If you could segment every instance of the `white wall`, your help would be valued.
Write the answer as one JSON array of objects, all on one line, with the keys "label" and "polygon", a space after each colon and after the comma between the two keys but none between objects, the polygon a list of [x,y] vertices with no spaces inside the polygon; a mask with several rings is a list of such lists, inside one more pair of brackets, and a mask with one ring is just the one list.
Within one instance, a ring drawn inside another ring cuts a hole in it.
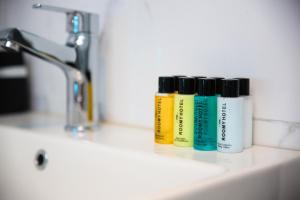
[{"label": "white wall", "polygon": [[[222,76],[234,77],[239,76],[251,77],[252,83],[252,92],[255,104],[255,118],[259,120],[255,125],[255,142],[259,144],[292,148],[300,148],[300,136],[299,132],[300,114],[300,92],[299,88],[300,84],[300,23],[300,3],[296,0],[281,1],[277,0],[230,0],[226,1],[218,0],[107,0],[100,1],[94,0],[63,1],[54,0],[41,1],[48,4],[95,12],[100,15],[101,41],[99,55],[101,59],[101,103],[102,113],[105,119],[112,121],[149,127],[153,126],[153,99],[154,93],[157,89],[157,76],[162,75],[182,74],[193,75]],[[31,0],[1,0],[0,17],[5,20],[4,25],[19,27],[64,44],[66,36],[64,16],[60,14],[31,10]],[[65,113],[65,83],[63,74],[57,68],[36,59],[30,58],[29,62],[32,70],[33,102],[35,110]],[[290,140],[294,142],[292,147],[290,142],[286,145],[286,135],[293,136]],[[277,140],[272,140],[275,135],[279,136]],[[271,137],[265,133],[274,133]],[[278,126],[284,127],[280,132]]]}]

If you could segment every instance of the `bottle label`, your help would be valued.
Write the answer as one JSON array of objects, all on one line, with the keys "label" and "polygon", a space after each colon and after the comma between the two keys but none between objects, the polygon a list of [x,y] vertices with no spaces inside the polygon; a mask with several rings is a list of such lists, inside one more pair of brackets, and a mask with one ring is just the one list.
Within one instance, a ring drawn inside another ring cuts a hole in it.
[{"label": "bottle label", "polygon": [[216,150],[217,146],[216,139],[217,141],[217,98],[214,96],[196,96],[195,98],[194,121],[194,147],[195,149],[204,150]]},{"label": "bottle label", "polygon": [[219,123],[221,124],[222,136],[222,141],[225,141],[226,139],[226,103],[223,103],[222,105],[221,114],[221,118]]},{"label": "bottle label", "polygon": [[174,95],[170,94],[168,95],[163,95],[165,96],[157,95],[156,94],[155,101],[155,142],[161,144],[172,144],[173,142],[173,130],[174,126],[173,125],[174,105]]},{"label": "bottle label", "polygon": [[183,111],[184,113],[183,107],[184,103],[182,102],[185,100],[181,99],[179,102],[179,114],[176,115],[176,119],[178,120],[179,126],[179,135],[183,136],[182,135],[183,131],[184,126],[183,128]]},{"label": "bottle label", "polygon": [[155,137],[160,140],[164,139],[163,138],[163,135],[161,135],[161,109],[162,99],[160,98],[158,98],[156,103],[157,103],[155,115],[156,121],[156,128]]},{"label": "bottle label", "polygon": [[208,103],[207,99],[204,99],[200,101],[195,101],[195,145],[204,145],[204,141],[203,140],[205,136],[208,132]]},{"label": "bottle label", "polygon": [[227,152],[242,152],[244,144],[243,133],[243,102],[241,98],[227,98],[219,97],[218,102],[218,133],[217,135],[218,141],[217,145],[218,151]]},{"label": "bottle label", "polygon": [[221,108],[221,115],[219,119],[219,125],[221,128],[221,139],[223,143],[218,142],[218,148],[223,149],[230,149],[232,145],[228,143],[224,143],[228,141],[226,139],[227,133],[227,129],[226,131],[227,123],[227,105],[226,103],[222,103]]},{"label": "bottle label", "polygon": [[175,104],[174,123],[175,121],[174,128],[174,144],[177,146],[193,147],[193,138],[194,116],[194,95],[176,95],[175,100]]}]

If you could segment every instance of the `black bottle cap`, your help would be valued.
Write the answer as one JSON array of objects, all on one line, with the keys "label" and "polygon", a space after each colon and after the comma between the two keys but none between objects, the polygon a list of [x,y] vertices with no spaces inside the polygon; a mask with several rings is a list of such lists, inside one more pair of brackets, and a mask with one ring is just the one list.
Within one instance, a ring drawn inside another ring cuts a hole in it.
[{"label": "black bottle cap", "polygon": [[199,78],[201,79],[197,79],[196,88],[197,86],[197,91],[196,91],[199,96],[215,96],[216,92],[216,80],[211,78]]},{"label": "black bottle cap", "polygon": [[175,91],[178,91],[179,89],[179,78],[182,77],[187,77],[183,75],[174,75],[176,76],[172,76],[174,77],[175,85]]},{"label": "black bottle cap", "polygon": [[221,96],[224,97],[239,97],[239,80],[237,79],[224,79],[220,80],[222,81],[222,87]]},{"label": "black bottle cap", "polygon": [[223,77],[210,77],[216,80],[216,94],[219,94],[220,96],[222,89],[222,81],[221,80],[225,78]]},{"label": "black bottle cap", "polygon": [[249,96],[250,94],[250,79],[248,78],[235,78],[239,80],[239,86],[240,84],[239,93],[241,96]]},{"label": "black bottle cap", "polygon": [[202,76],[192,76],[195,80],[195,92],[199,91],[198,90],[198,88],[197,79],[206,78],[208,77]]},{"label": "black bottle cap", "polygon": [[192,77],[179,77],[179,88],[178,93],[181,94],[194,94],[195,92],[195,79]]},{"label": "black bottle cap", "polygon": [[196,79],[203,78],[208,78],[205,76],[193,76],[191,77],[195,79],[196,82],[198,80]]},{"label": "black bottle cap", "polygon": [[167,77],[159,77],[159,88],[158,92],[161,93],[174,93],[175,90],[174,85],[174,77],[169,77],[165,76]]}]

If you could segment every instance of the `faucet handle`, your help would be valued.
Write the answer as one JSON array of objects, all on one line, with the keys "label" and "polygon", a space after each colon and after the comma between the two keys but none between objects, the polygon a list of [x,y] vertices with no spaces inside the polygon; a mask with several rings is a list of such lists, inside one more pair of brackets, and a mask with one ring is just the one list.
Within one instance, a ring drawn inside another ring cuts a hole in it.
[{"label": "faucet handle", "polygon": [[59,12],[64,13],[69,13],[74,12],[74,10],[63,8],[54,6],[46,5],[38,3],[35,4],[34,5],[33,3],[32,8],[37,9],[41,9],[49,11]]},{"label": "faucet handle", "polygon": [[98,26],[99,18],[97,14],[81,11],[69,9],[53,6],[36,3],[37,4],[33,4],[32,8],[37,9],[41,9],[49,11],[64,13],[67,15],[67,22],[66,26],[67,32],[75,34],[80,33],[98,33]]}]

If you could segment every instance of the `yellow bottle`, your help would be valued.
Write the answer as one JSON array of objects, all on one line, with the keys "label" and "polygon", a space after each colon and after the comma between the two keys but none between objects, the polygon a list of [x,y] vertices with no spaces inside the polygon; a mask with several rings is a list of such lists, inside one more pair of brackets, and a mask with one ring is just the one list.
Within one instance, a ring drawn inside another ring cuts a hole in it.
[{"label": "yellow bottle", "polygon": [[194,78],[188,77],[180,77],[179,80],[179,89],[178,94],[175,95],[174,110],[174,145],[181,147],[192,147],[194,142],[194,99],[195,87]]},{"label": "yellow bottle", "polygon": [[174,78],[172,77],[159,77],[159,90],[157,94],[156,92],[155,99],[155,142],[159,144],[173,144],[173,132],[174,124],[173,126],[174,106]]}]

